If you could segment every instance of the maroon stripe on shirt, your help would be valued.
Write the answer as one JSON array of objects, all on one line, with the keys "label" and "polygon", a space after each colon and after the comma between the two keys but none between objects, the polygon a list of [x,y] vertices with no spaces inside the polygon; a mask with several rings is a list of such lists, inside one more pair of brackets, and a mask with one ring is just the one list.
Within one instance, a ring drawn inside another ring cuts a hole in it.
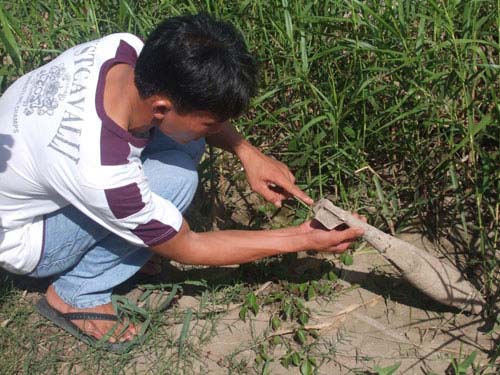
[{"label": "maroon stripe on shirt", "polygon": [[136,50],[131,46],[129,44],[122,40],[121,39],[116,53],[115,58],[134,67],[138,58]]},{"label": "maroon stripe on shirt", "polygon": [[145,207],[145,203],[142,202],[142,198],[139,187],[135,182],[121,187],[108,189],[104,190],[109,207],[112,212],[117,219],[121,219],[132,215],[140,211]]},{"label": "maroon stripe on shirt", "polygon": [[106,76],[108,71],[115,65],[120,63],[124,63],[134,67],[137,59],[137,53],[135,49],[123,40],[121,40],[118,47],[114,58],[108,60],[101,66],[96,91],[95,104],[97,113],[102,122],[101,133],[101,165],[120,165],[127,164],[130,151],[129,143],[138,148],[144,148],[151,138],[140,138],[136,137],[120,126],[112,119],[107,114],[104,107],[104,95]]},{"label": "maroon stripe on shirt", "polygon": [[159,221],[153,219],[146,224],[141,224],[131,231],[147,245],[150,246],[154,246],[164,242],[174,237],[178,233],[175,229],[168,225],[164,224]]},{"label": "maroon stripe on shirt", "polygon": [[124,165],[129,163],[128,158],[130,154],[130,147],[128,142],[122,138],[118,137],[112,132],[107,128],[103,126],[101,129],[101,145],[100,149],[101,153],[101,165],[105,165],[109,166],[114,165]]}]

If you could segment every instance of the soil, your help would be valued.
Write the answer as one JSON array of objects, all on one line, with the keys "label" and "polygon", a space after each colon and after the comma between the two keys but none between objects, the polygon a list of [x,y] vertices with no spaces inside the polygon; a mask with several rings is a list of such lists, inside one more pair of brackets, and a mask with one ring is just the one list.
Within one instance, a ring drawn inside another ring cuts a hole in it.
[{"label": "soil", "polygon": [[[319,267],[323,259],[334,260],[344,292],[340,293],[334,301],[307,302],[315,321],[333,323],[328,328],[320,331],[321,341],[328,344],[327,354],[318,374],[330,374],[373,373],[375,366],[384,367],[400,363],[396,374],[437,374],[452,373],[450,364],[453,359],[462,361],[473,351],[477,352],[476,365],[486,364],[498,338],[488,334],[492,327],[492,322],[481,316],[466,314],[433,301],[400,278],[398,271],[373,249],[367,246],[354,253],[354,264],[348,267],[342,265],[334,256],[300,254],[294,270],[300,274]],[[269,332],[269,311],[263,310],[251,321],[244,322],[239,319],[239,309],[234,309],[219,320],[213,337],[203,347],[199,362],[193,366],[202,373],[227,374],[229,366],[237,373],[258,373],[254,366],[256,343]],[[222,177],[216,185],[220,200],[214,199],[211,215],[218,228],[237,227],[248,228],[263,222],[270,227],[292,221],[286,209],[274,216],[257,211],[264,203],[234,178],[230,182]],[[456,258],[457,249],[454,244],[445,240],[432,242],[425,237],[421,229],[416,229],[398,236],[404,240],[439,257]],[[285,368],[279,363],[280,351],[275,349],[269,369],[269,374],[300,374],[298,367]],[[200,303],[188,295],[179,300],[180,306]],[[339,317],[338,313],[347,309],[352,311]]]},{"label": "soil", "polygon": [[[487,354],[494,349],[494,341],[487,333],[492,326],[480,316],[466,315],[435,303],[399,278],[396,270],[375,251],[369,248],[365,248],[355,253],[353,266],[338,266],[343,291],[332,302],[319,299],[306,303],[312,312],[313,320],[310,324],[331,323],[327,328],[320,330],[320,342],[328,343],[329,349],[322,350],[325,360],[317,374],[338,374],[371,373],[376,366],[384,367],[400,363],[396,374],[444,374],[454,358],[463,361],[473,350],[478,353],[475,364],[487,364]],[[239,307],[225,313],[217,322],[212,336],[207,342],[199,343],[201,349],[195,361],[191,364],[195,373],[225,374],[230,373],[258,373],[254,365],[256,347],[269,332],[269,311],[264,310],[244,323],[239,317]],[[275,360],[269,366],[269,374],[300,374],[299,367],[284,368],[278,361],[284,351],[276,348],[272,356]],[[297,260],[296,266],[300,272],[309,272],[320,265],[322,256],[304,256]],[[192,296],[186,295],[179,300],[179,309],[197,309],[202,301]],[[430,243],[416,234],[406,234],[401,237],[421,247],[432,247]],[[198,321],[190,333],[196,338],[206,327],[204,321]],[[170,328],[175,334],[180,334],[182,323]],[[339,312],[348,310],[348,313],[339,316]],[[231,270],[221,270],[229,274]]]},{"label": "soil", "polygon": [[[384,367],[401,364],[395,374],[445,374],[453,358],[462,361],[473,351],[477,352],[476,365],[486,364],[488,355],[494,348],[496,337],[486,334],[492,329],[492,323],[481,316],[469,315],[435,303],[399,277],[398,271],[373,249],[364,245],[359,246],[354,253],[354,263],[347,268],[332,255],[302,253],[289,267],[290,272],[297,275],[318,272],[325,261],[335,264],[341,287],[333,299],[316,298],[306,303],[312,314],[311,324],[322,325],[318,345],[314,348],[319,364],[317,374],[374,374],[375,366]],[[251,316],[244,322],[239,318],[240,307],[236,301],[233,305],[225,305],[218,315],[191,321],[186,345],[185,362],[180,367],[181,372],[199,374],[262,373],[262,365],[255,365],[257,347],[270,332],[269,321],[271,309],[262,308],[256,316]],[[257,208],[264,204],[245,188],[235,187],[234,181],[243,176],[235,175],[231,182],[222,178],[214,187],[219,193],[215,199],[210,199],[207,193],[202,192],[190,214],[192,226],[199,230],[234,228],[254,228],[279,225],[291,221],[285,208],[276,218]],[[210,279],[212,284],[223,284],[241,271],[240,266],[220,268],[194,268],[164,261],[163,273],[169,281]],[[189,308],[198,312],[206,303],[199,293],[188,293],[180,297],[175,308],[181,318]],[[135,355],[126,373],[163,373],[153,369],[152,352]],[[269,363],[269,374],[300,374],[299,367],[284,368],[279,361],[285,350],[277,346],[271,356],[274,360]],[[399,236],[418,247],[441,254],[418,230],[412,233],[405,233]],[[175,323],[156,328],[168,338],[180,338],[185,323],[180,317]],[[30,292],[24,295],[25,299],[35,301],[48,285],[42,282],[28,288]],[[143,292],[132,286],[122,288],[132,301],[137,300]],[[261,284],[253,283],[251,287],[256,291],[262,286],[273,288],[274,281],[272,276]],[[75,350],[75,340],[60,340],[68,350]],[[24,288],[23,282],[16,281],[17,287]],[[43,319],[36,316],[34,324]],[[159,351],[168,350],[158,346]]]}]

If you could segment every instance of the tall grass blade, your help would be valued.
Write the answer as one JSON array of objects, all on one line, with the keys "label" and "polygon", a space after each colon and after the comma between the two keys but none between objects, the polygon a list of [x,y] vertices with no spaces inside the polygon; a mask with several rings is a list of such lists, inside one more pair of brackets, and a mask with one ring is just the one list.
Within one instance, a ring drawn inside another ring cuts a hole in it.
[{"label": "tall grass blade", "polygon": [[16,67],[19,69],[21,68],[21,55],[19,46],[12,31],[12,25],[0,2],[0,39],[4,44],[8,53]]}]

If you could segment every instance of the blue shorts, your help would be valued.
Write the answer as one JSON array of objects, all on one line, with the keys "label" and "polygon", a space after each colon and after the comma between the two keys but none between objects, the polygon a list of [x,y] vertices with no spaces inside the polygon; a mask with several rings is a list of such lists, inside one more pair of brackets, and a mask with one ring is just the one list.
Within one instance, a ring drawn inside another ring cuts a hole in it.
[{"label": "blue shorts", "polygon": [[[57,294],[68,304],[77,308],[89,308],[111,302],[112,288],[130,278],[145,264],[152,254],[148,248],[132,245],[95,222],[70,205],[44,217],[45,231],[42,256],[38,265],[28,276],[35,277],[55,276],[53,286]],[[154,138],[143,152],[142,158],[144,171],[149,181],[151,190],[157,194],[169,200],[182,212],[186,211],[194,196],[198,182],[197,166],[204,152],[205,140],[194,141],[184,145],[179,144],[160,132],[156,132]]]}]

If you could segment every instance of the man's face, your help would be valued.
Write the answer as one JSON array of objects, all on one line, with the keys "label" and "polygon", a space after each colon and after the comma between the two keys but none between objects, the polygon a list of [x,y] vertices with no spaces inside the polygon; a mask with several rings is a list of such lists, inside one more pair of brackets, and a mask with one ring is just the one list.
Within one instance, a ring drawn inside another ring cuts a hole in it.
[{"label": "man's face", "polygon": [[209,112],[203,111],[195,111],[184,114],[179,113],[173,108],[166,112],[163,119],[158,125],[158,129],[178,143],[185,144],[191,141],[220,132],[228,121],[224,121],[222,122]]}]

